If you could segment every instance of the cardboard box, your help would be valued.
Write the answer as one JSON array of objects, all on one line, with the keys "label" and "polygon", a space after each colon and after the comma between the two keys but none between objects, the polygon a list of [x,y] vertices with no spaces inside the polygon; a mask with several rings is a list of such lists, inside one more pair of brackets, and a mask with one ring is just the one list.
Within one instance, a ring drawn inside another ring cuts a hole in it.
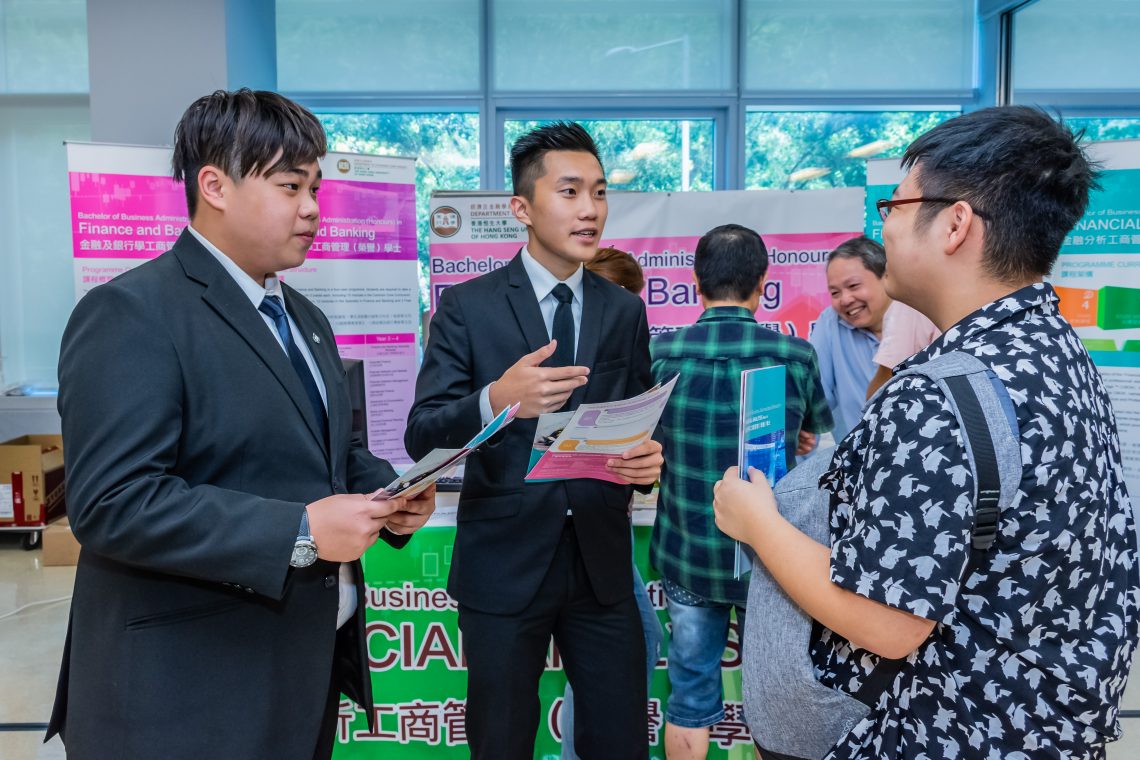
[{"label": "cardboard box", "polygon": [[80,547],[72,532],[67,517],[52,522],[45,527],[42,534],[42,562],[44,566],[73,566],[77,564]]},{"label": "cardboard box", "polygon": [[42,527],[53,517],[65,513],[64,465],[62,435],[25,435],[0,444],[0,527]]}]

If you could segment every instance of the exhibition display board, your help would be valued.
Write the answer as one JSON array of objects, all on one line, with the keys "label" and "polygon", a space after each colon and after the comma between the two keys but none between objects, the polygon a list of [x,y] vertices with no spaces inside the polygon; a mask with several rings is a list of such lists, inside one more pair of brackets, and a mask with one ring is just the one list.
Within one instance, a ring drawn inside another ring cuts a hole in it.
[{"label": "exhibition display board", "polygon": [[[335,760],[375,758],[468,758],[465,728],[466,680],[455,603],[445,591],[454,537],[454,506],[442,505],[430,523],[400,552],[378,543],[364,557],[367,592],[367,644],[372,672],[375,704],[375,730],[369,731],[364,714],[348,699],[341,699]],[[738,629],[736,623],[723,659],[726,719],[711,728],[710,760],[752,760],[752,743],[742,712]],[[552,645],[539,688],[542,720],[537,733],[535,757],[552,760],[560,755],[561,733],[559,717],[566,680],[557,651]],[[653,509],[635,509],[635,559],[663,626],[667,623],[664,594],[656,574],[648,566],[647,556]],[[655,672],[646,723],[651,759],[664,760],[664,714],[668,688],[666,650]]]},{"label": "exhibition display board", "polygon": [[[757,319],[773,329],[806,338],[818,314],[830,304],[823,267],[827,254],[840,243],[859,234],[863,227],[863,192],[861,188],[810,191],[730,191],[710,193],[609,193],[609,214],[601,244],[632,253],[644,269],[647,285],[642,293],[652,334],[669,331],[694,323],[703,310],[692,277],[694,251],[699,238],[712,227],[733,222],[757,230],[769,251],[769,268]],[[508,193],[476,192],[433,192],[430,207],[430,293],[433,312],[442,289],[505,265],[526,241],[526,230],[511,214]]]},{"label": "exhibition display board", "polygon": [[[416,237],[414,159],[330,153],[321,160],[323,179],[319,192],[321,215],[320,227],[304,265],[282,273],[282,279],[312,300],[329,317],[342,357],[364,359],[369,449],[400,467],[411,464],[401,438],[413,395],[418,359],[419,296]],[[76,299],[92,288],[170,249],[188,223],[184,187],[170,178],[171,152],[169,148],[81,143],[67,143]]]},{"label": "exhibition display board", "polygon": [[1117,419],[1126,482],[1133,497],[1140,493],[1140,140],[1092,143],[1089,154],[1105,168],[1100,180],[1101,188],[1092,192],[1087,212],[1064,241],[1050,280],[1061,296],[1061,312],[1074,326],[1103,376]]}]

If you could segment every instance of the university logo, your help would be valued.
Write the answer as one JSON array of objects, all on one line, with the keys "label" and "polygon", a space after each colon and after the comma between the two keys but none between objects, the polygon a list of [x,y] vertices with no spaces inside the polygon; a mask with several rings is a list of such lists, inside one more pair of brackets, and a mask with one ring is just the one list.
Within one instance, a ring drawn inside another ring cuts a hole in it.
[{"label": "university logo", "polygon": [[440,237],[446,238],[454,236],[460,229],[462,224],[461,216],[455,208],[448,206],[441,206],[433,211],[430,218],[430,225],[433,232]]}]

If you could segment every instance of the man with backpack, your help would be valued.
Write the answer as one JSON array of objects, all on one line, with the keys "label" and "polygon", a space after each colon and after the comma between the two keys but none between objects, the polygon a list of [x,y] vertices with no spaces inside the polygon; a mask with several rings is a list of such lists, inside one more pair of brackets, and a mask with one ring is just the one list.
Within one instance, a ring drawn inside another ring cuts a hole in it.
[{"label": "man with backpack", "polygon": [[[776,499],[758,472],[749,483],[731,469],[717,487],[715,506],[721,530],[751,545],[772,579],[817,624],[808,648],[820,684],[865,702],[869,712],[831,746],[827,758],[993,757],[1104,757],[1105,743],[1121,736],[1117,715],[1135,645],[1140,584],[1136,562],[1136,526],[1125,485],[1115,418],[1101,378],[1071,326],[1060,315],[1054,290],[1043,281],[1057,257],[1063,237],[1083,215],[1097,172],[1067,127],[1034,108],[1002,107],[973,112],[942,124],[916,140],[902,158],[908,174],[890,200],[880,201],[889,295],[927,315],[944,334],[898,368],[900,374],[869,402],[861,421],[837,448],[819,484],[830,504],[829,547],[804,534],[776,510]],[[946,373],[923,374],[942,357],[959,360],[998,392],[948,391]],[[1016,489],[993,473],[1015,463]],[[1015,430],[1018,446],[1004,445],[999,430]],[[745,672],[763,665],[745,658]]]}]

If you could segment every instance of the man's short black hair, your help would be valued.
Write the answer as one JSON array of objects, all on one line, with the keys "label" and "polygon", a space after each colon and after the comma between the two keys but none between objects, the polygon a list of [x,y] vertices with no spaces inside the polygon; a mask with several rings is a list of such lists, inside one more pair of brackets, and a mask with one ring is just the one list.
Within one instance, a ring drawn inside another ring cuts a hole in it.
[{"label": "man's short black hair", "polygon": [[327,153],[327,139],[322,125],[310,111],[277,93],[243,88],[235,91],[219,90],[194,102],[185,112],[176,127],[172,162],[173,178],[184,183],[189,217],[195,216],[198,198],[198,173],[204,165],[216,166],[232,179],[239,180],[257,174],[269,174],[294,168],[316,161]]},{"label": "man's short black hair", "polygon": [[876,241],[862,235],[843,242],[828,254],[827,259],[829,265],[835,258],[856,259],[860,261],[866,269],[880,279],[884,276],[886,269],[886,257],[884,247]]},{"label": "man's short black hair", "polygon": [[579,123],[558,121],[538,128],[518,138],[512,147],[510,155],[513,189],[513,194],[532,201],[536,180],[545,174],[544,155],[552,151],[568,151],[589,153],[602,165],[596,144],[588,132]]},{"label": "man's short black hair", "polygon": [[[917,181],[923,196],[965,200],[982,215],[985,230],[983,261],[988,274],[1001,282],[1017,282],[1049,274],[1064,238],[1086,211],[1090,190],[1097,187],[1098,167],[1088,158],[1080,144],[1084,130],[1075,134],[1063,122],[1038,109],[1025,106],[1003,106],[974,111],[943,123],[919,137],[907,149],[901,162],[905,169],[918,169]],[[915,219],[919,229],[926,227],[947,204],[923,203]]]},{"label": "man's short black hair", "polygon": [[748,301],[757,289],[768,269],[768,254],[761,237],[754,230],[735,224],[725,224],[710,230],[701,237],[696,247],[694,259],[694,270],[701,294],[708,300]]}]

